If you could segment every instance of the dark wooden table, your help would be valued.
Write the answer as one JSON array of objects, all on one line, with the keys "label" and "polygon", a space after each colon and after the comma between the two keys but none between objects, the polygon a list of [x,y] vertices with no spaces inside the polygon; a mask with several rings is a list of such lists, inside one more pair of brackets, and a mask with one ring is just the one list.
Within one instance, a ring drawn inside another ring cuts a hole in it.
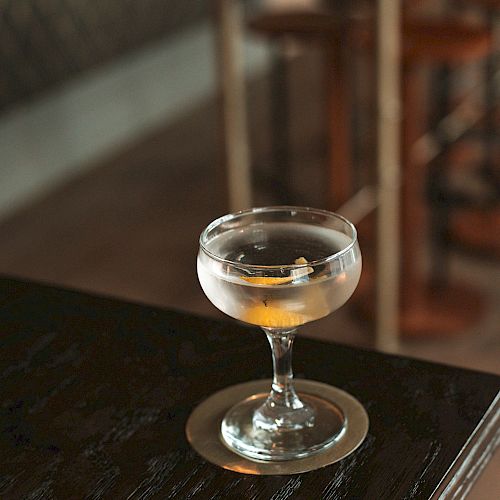
[{"label": "dark wooden table", "polygon": [[271,376],[270,352],[263,334],[255,329],[174,312],[0,277],[0,498],[81,499],[213,498],[258,499],[422,499],[437,495],[449,484],[449,492],[466,491],[471,479],[491,455],[498,424],[498,397],[500,377],[300,338],[296,344],[295,365],[297,375],[337,385],[355,396],[365,405],[370,417],[370,431],[364,443],[355,453],[338,463],[313,472],[292,476],[248,476],[224,470],[204,461],[188,445],[184,432],[185,422],[193,408],[208,395],[231,384]]}]

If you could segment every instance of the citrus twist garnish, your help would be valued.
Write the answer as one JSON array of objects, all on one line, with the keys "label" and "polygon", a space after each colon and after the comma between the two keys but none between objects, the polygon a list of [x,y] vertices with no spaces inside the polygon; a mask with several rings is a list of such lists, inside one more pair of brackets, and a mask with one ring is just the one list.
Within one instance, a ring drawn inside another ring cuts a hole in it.
[{"label": "citrus twist garnish", "polygon": [[299,265],[303,265],[308,263],[308,261],[303,257],[298,257],[294,262],[294,264]]},{"label": "citrus twist garnish", "polygon": [[292,328],[300,325],[306,322],[307,318],[303,315],[298,313],[289,311],[272,305],[259,304],[249,308],[246,312],[243,321],[260,326],[274,328]]},{"label": "citrus twist garnish", "polygon": [[271,285],[277,285],[282,284],[289,283],[293,280],[293,276],[283,277],[259,277],[241,276],[241,280],[242,279],[247,282],[252,284]]}]

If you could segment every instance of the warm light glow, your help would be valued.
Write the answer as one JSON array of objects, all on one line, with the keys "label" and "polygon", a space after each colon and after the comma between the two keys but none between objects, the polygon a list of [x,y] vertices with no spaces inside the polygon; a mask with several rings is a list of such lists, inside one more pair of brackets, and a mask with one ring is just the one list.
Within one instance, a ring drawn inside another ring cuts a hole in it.
[{"label": "warm light glow", "polygon": [[242,319],[246,322],[260,326],[274,328],[292,328],[303,324],[307,321],[307,317],[305,315],[283,309],[267,302],[266,304],[259,304],[247,309]]}]

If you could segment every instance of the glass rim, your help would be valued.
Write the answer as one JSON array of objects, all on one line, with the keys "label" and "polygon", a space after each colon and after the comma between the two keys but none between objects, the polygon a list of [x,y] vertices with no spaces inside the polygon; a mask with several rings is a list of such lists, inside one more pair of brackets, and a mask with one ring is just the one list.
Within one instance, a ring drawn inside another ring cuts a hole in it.
[{"label": "glass rim", "polygon": [[[353,223],[341,215],[327,210],[302,206],[278,205],[274,206],[256,207],[242,210],[224,215],[210,222],[200,235],[199,240],[200,249],[210,257],[219,262],[239,268],[248,269],[266,270],[299,269],[321,265],[337,259],[351,250],[357,244],[357,231]],[[283,212],[286,211],[295,211],[307,213],[314,213],[335,218],[342,221],[349,227],[352,232],[352,241],[344,248],[335,253],[321,259],[310,261],[304,264],[263,265],[250,264],[242,263],[223,258],[210,251],[206,246],[203,241],[211,230],[223,223],[242,216],[255,213],[270,212]]]}]

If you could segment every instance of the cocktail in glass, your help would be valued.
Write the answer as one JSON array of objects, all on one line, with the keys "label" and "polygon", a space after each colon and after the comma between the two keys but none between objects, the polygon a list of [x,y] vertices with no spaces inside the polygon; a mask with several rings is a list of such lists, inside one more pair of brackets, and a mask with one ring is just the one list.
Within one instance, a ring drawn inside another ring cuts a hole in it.
[{"label": "cocktail in glass", "polygon": [[354,226],[341,216],[319,209],[286,206],[258,208],[224,216],[209,224],[201,235],[197,265],[199,281],[207,297],[219,309],[230,316],[244,322],[260,326],[265,331],[272,350],[274,374],[270,394],[247,397],[228,411],[221,424],[221,437],[227,447],[246,458],[267,461],[280,461],[298,459],[310,456],[332,446],[345,430],[339,408],[329,400],[310,394],[297,394],[294,387],[291,363],[292,346],[297,328],[306,323],[322,318],[343,305],[355,291],[361,272],[361,255]]}]

